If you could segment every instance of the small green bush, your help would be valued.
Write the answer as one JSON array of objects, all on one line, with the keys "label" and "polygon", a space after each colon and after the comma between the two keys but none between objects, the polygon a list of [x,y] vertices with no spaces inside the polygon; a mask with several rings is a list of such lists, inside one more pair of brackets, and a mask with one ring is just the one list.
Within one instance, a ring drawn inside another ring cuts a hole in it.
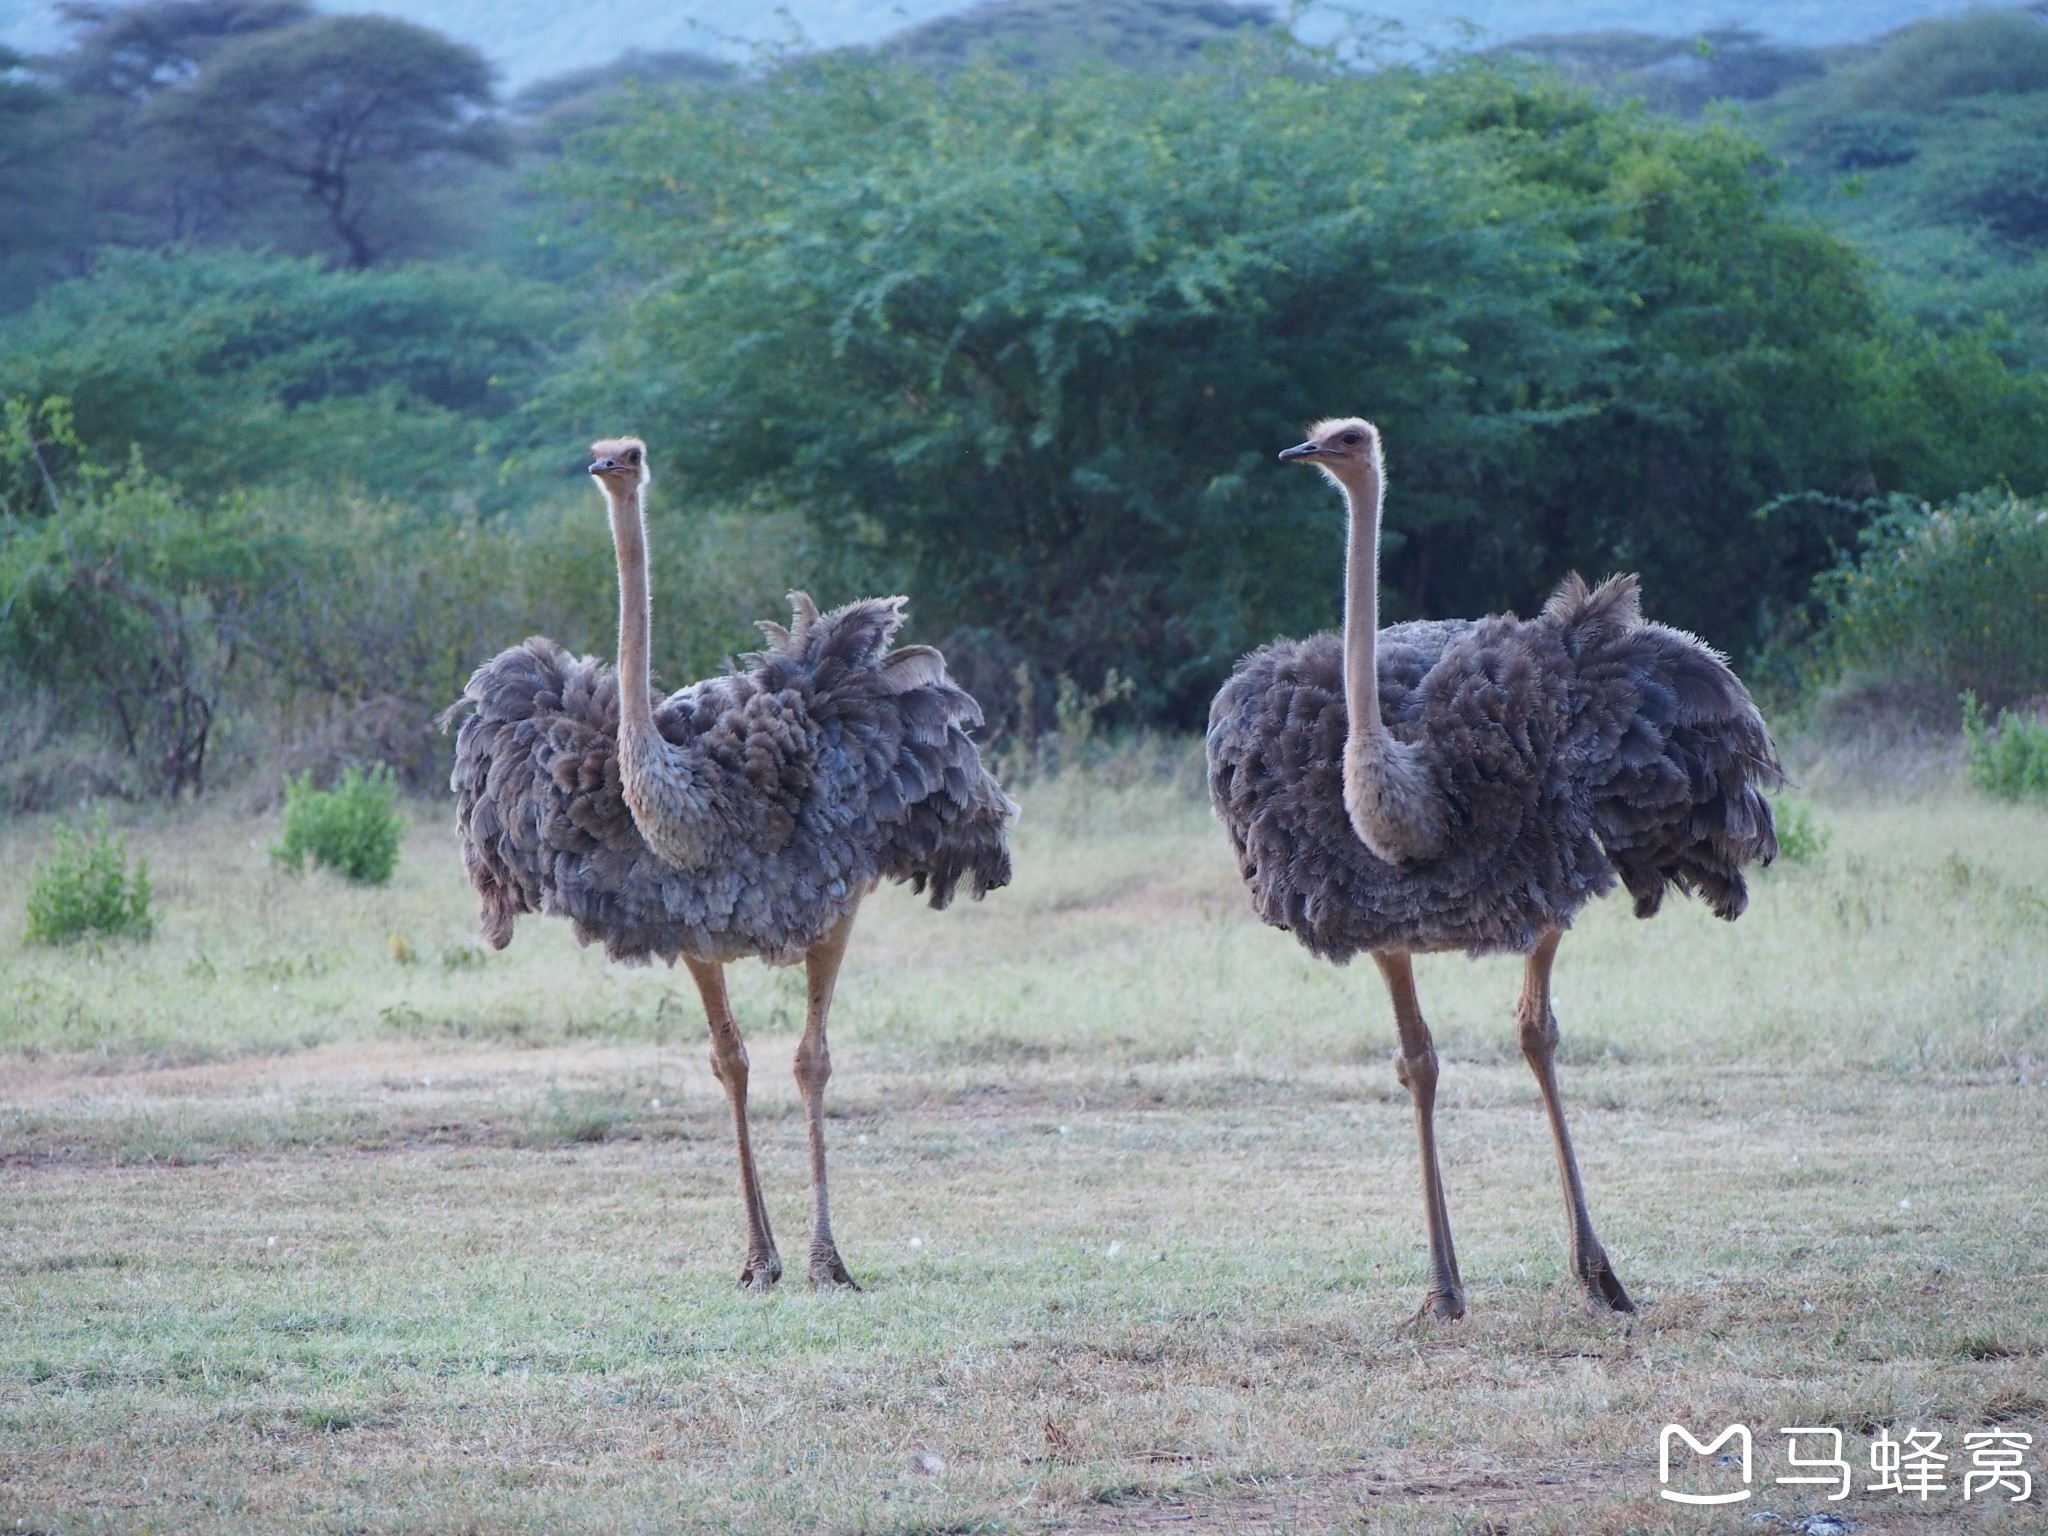
[{"label": "small green bush", "polygon": [[2048,689],[2048,503],[1989,491],[1959,497],[1946,506],[1932,507],[1899,498],[1859,536],[1862,547],[1855,560],[1823,575],[1815,587],[1828,608],[1827,647],[1835,669],[1901,683],[1926,685],[1948,699],[1966,690],[2002,706]]},{"label": "small green bush", "polygon": [[397,808],[396,780],[388,765],[380,764],[367,773],[359,768],[346,769],[334,790],[315,790],[309,773],[286,780],[283,840],[270,850],[274,859],[297,872],[308,858],[358,883],[381,885],[390,879],[407,822]]},{"label": "small green bush", "polygon": [[1801,801],[1778,800],[1771,802],[1778,843],[1778,858],[1787,864],[1800,865],[1814,862],[1824,854],[1831,839],[1831,831],[1814,817],[1810,806]]},{"label": "small green bush", "polygon": [[1973,693],[1963,694],[1963,726],[1966,744],[1968,777],[1977,788],[1997,797],[2014,800],[2029,796],[2048,798],[2048,725],[2029,722],[2009,711],[2001,711],[1995,726],[1987,726],[1984,708]]},{"label": "small green bush", "polygon": [[151,937],[154,925],[151,909],[152,894],[146,859],[137,859],[131,870],[124,840],[111,834],[103,815],[89,835],[60,827],[50,854],[34,870],[28,904],[28,940],[33,943],[61,944],[89,937]]}]

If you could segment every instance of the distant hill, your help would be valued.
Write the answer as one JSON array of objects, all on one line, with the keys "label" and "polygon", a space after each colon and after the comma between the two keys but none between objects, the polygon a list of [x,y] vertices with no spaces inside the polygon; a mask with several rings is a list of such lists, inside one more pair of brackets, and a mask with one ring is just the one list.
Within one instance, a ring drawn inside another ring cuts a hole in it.
[{"label": "distant hill", "polygon": [[[923,23],[971,11],[971,0],[789,0],[777,7],[751,0],[405,0],[324,0],[324,10],[385,12],[433,26],[480,48],[499,65],[512,91],[548,76],[605,64],[625,53],[687,51],[742,60],[753,46],[873,44]],[[1621,30],[1690,37],[1717,28],[1749,28],[1779,43],[1812,46],[1865,39],[1925,17],[1956,14],[1971,8],[1961,0],[1367,0],[1359,9],[1394,19],[1442,44],[1455,40],[1452,17],[1470,23],[1481,46],[1532,35]],[[62,39],[54,5],[37,0],[0,0],[0,42],[31,52],[54,48]],[[1223,8],[1188,0],[1175,8],[1186,13]],[[971,47],[970,31],[943,34]]]}]

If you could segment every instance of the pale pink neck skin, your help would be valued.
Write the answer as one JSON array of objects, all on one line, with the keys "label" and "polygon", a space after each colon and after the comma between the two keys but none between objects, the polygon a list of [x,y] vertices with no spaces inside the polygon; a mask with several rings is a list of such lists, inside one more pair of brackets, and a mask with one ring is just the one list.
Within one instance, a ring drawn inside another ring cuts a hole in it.
[{"label": "pale pink neck skin", "polygon": [[653,732],[649,651],[651,613],[642,485],[636,480],[629,491],[607,476],[599,479],[608,504],[617,560],[620,601],[617,669],[619,678],[622,740],[631,747],[642,744]]},{"label": "pale pink neck skin", "polygon": [[1394,739],[1381,719],[1377,687],[1378,565],[1384,474],[1377,441],[1363,460],[1341,459],[1319,464],[1344,494],[1348,513],[1343,669],[1348,728],[1344,752],[1344,801],[1354,832],[1378,858],[1393,865],[1431,858],[1441,851],[1446,829],[1445,809],[1433,775],[1419,746]]},{"label": "pale pink neck skin", "polygon": [[644,479],[625,487],[610,475],[597,477],[607,500],[618,565],[620,599],[617,675],[620,700],[620,767],[622,796],[644,841],[661,859],[682,870],[700,870],[716,855],[716,820],[688,760],[655,727],[651,702],[649,639],[651,619],[644,509]]},{"label": "pale pink neck skin", "polygon": [[1348,512],[1344,617],[1344,682],[1350,741],[1367,738],[1375,742],[1386,734],[1379,714],[1376,669],[1376,640],[1378,625],[1378,564],[1384,476],[1377,451],[1365,462],[1347,460],[1324,466],[1344,496]]}]

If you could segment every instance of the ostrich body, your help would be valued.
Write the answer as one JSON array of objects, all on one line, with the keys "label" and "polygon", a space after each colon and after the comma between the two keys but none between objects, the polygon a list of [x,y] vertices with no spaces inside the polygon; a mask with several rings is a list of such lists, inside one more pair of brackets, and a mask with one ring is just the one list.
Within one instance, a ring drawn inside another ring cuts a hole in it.
[{"label": "ostrich body", "polygon": [[1733,920],[1747,903],[1743,866],[1776,855],[1772,815],[1762,790],[1784,779],[1762,717],[1725,661],[1693,636],[1641,619],[1636,579],[1617,576],[1590,590],[1573,574],[1533,621],[1507,616],[1377,627],[1377,561],[1383,475],[1378,432],[1365,421],[1320,422],[1306,442],[1279,457],[1314,464],[1345,494],[1349,515],[1344,633],[1271,644],[1247,657],[1213,702],[1206,739],[1210,792],[1260,916],[1327,960],[1371,953],[1392,996],[1399,1041],[1395,1066],[1416,1110],[1432,1273],[1423,1311],[1446,1320],[1464,1315],[1464,1303],[1434,1144],[1433,1101],[1439,1066],[1414,987],[1410,956],[1428,951],[1527,955],[1517,1014],[1521,1045],[1544,1097],[1564,1186],[1573,1270],[1597,1306],[1634,1311],[1591,1226],[1556,1081],[1549,975],[1561,936],[1580,907],[1622,881],[1642,918],[1654,914],[1669,886],[1700,894],[1718,916]]},{"label": "ostrich body", "polygon": [[794,1061],[809,1127],[814,1200],[809,1272],[814,1286],[852,1285],[830,1231],[822,1102],[830,1065],[825,1026],[838,970],[860,900],[883,878],[909,882],[943,908],[964,879],[976,898],[1010,879],[1007,826],[1017,809],[983,767],[965,731],[981,721],[976,702],[949,678],[940,652],[924,645],[887,649],[903,618],[903,598],[864,601],[821,615],[807,594],[792,593],[793,625],[762,624],[770,643],[745,666],[658,699],[649,680],[644,444],[626,438],[594,444],[591,471],[609,504],[621,593],[618,666],[572,657],[548,639],[532,638],[478,668],[450,716],[464,711],[452,780],[466,869],[481,898],[483,932],[495,948],[509,943],[519,913],[567,916],[581,943],[601,942],[614,961],[683,960],[700,990],[711,1032],[711,1067],[730,1099],[749,1237],[741,1285],[764,1290],[782,1274],[749,1142],[747,1053],[726,999],[723,964],[747,956],[808,967],[808,1021]]}]

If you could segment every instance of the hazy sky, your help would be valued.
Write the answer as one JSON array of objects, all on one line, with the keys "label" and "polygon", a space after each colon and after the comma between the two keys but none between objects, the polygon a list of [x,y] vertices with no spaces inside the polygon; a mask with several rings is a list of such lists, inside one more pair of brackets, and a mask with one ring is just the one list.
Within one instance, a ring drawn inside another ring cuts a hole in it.
[{"label": "hazy sky", "polygon": [[[385,12],[418,21],[470,42],[494,59],[513,88],[549,73],[605,62],[631,49],[689,48],[731,55],[743,53],[747,42],[771,42],[792,36],[780,10],[817,46],[872,41],[911,23],[969,8],[973,0],[788,0],[780,5],[752,0],[578,0],[327,0],[324,10]],[[1786,41],[1817,43],[1855,40],[1925,17],[1968,10],[1967,0],[1565,0],[1366,0],[1360,7],[1431,31],[1452,15],[1476,24],[1491,42],[1541,32],[1623,27],[1679,34],[1732,23],[1750,26]],[[53,5],[27,0],[0,0],[0,41],[31,52],[51,48],[61,39]]]}]

